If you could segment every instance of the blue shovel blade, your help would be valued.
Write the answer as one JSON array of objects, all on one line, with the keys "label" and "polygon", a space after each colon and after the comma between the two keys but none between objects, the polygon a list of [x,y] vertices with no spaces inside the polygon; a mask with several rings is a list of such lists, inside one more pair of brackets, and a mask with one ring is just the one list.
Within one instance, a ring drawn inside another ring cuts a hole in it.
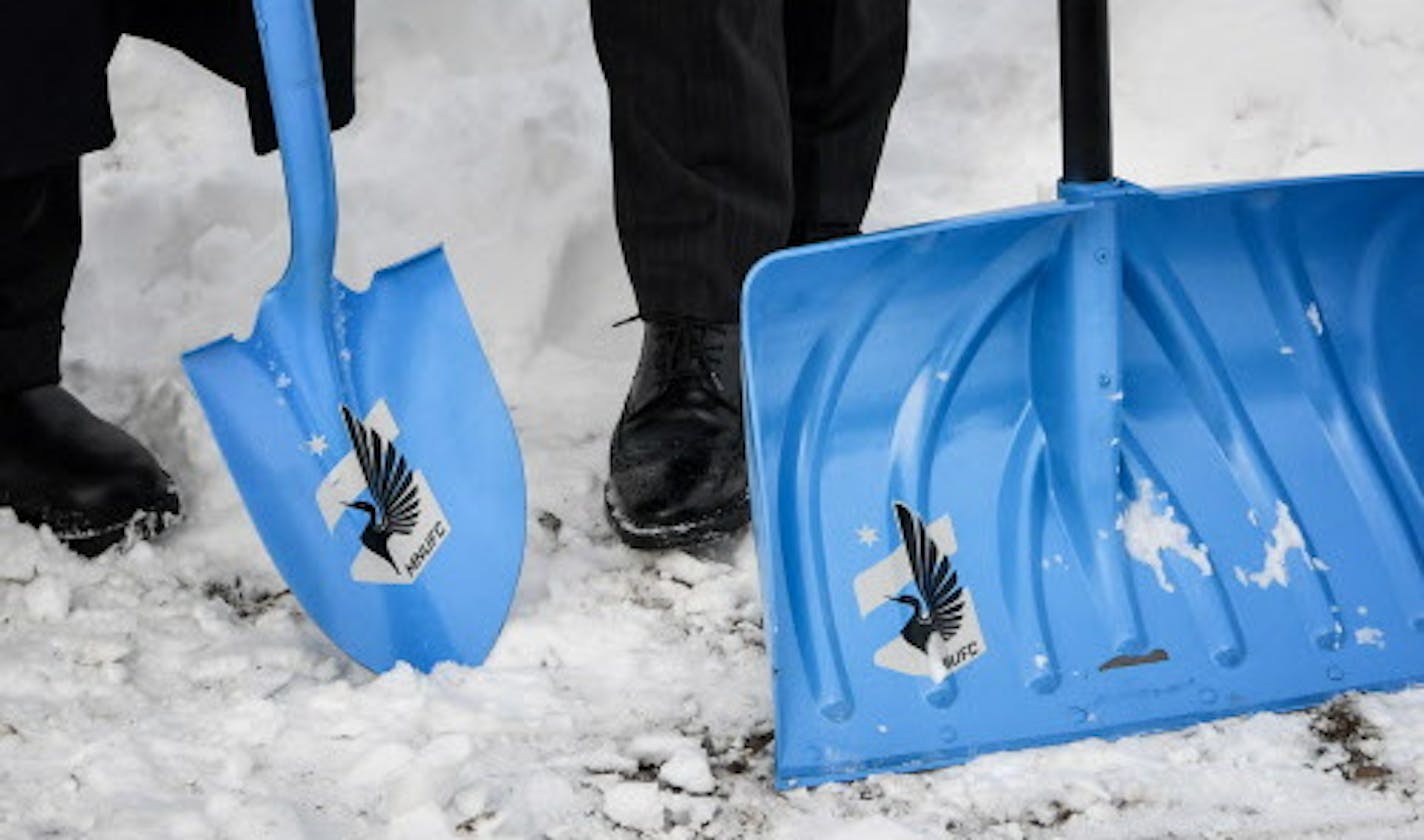
[{"label": "blue shovel blade", "polygon": [[335,347],[324,346],[322,324],[302,324],[303,306],[289,294],[300,284],[283,283],[267,295],[254,334],[244,341],[226,338],[185,355],[184,365],[250,515],[270,555],[309,616],[338,647],[372,670],[386,670],[401,660],[427,671],[439,662],[482,663],[502,627],[516,587],[524,545],[525,499],[522,465],[512,424],[442,251],[437,249],[379,272],[366,292],[357,293],[331,279]]},{"label": "blue shovel blade", "polygon": [[1417,369],[1424,352],[1424,174],[1398,174],[1150,192],[1121,183],[1080,190],[1061,202],[782,252],[754,269],[744,297],[744,339],[752,493],[775,684],[777,781],[785,787],[953,764],[996,750],[1163,729],[1253,710],[1300,708],[1346,690],[1400,687],[1424,678],[1424,396]]}]

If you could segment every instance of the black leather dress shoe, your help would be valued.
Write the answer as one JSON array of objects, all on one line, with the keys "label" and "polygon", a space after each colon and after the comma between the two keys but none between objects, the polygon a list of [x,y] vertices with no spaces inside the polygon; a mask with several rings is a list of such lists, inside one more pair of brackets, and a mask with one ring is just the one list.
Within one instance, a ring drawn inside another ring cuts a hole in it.
[{"label": "black leather dress shoe", "polygon": [[646,321],[641,357],[624,409],[612,437],[609,481],[604,495],[609,519],[622,541],[635,548],[667,548],[691,546],[724,537],[742,528],[750,519],[742,417],[739,326],[732,324],[715,324],[686,320]]},{"label": "black leather dress shoe", "polygon": [[125,432],[93,415],[74,397],[55,384],[0,397],[0,507],[12,507],[21,521],[35,526],[46,525],[75,552],[94,557],[115,544],[154,537],[179,515],[180,505],[173,482],[144,447]]}]

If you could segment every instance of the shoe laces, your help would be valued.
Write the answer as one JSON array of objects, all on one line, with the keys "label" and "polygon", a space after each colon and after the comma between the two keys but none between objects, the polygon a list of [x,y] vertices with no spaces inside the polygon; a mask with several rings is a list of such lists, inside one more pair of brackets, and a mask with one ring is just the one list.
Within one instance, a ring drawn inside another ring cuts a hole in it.
[{"label": "shoe laces", "polygon": [[[727,384],[723,382],[720,372],[727,350],[724,329],[726,325],[689,318],[659,319],[653,321],[666,331],[668,344],[666,351],[657,356],[655,372],[662,391],[678,382],[690,382],[696,385],[711,383],[713,394],[724,403]],[[613,324],[617,328],[635,320],[650,321],[639,314]]]},{"label": "shoe laces", "polygon": [[719,374],[720,366],[724,360],[725,346],[721,330],[713,329],[710,325],[688,320],[680,320],[672,324],[671,352],[664,355],[660,361],[663,369],[659,372],[669,381],[688,380],[712,382],[719,392],[726,390]]}]

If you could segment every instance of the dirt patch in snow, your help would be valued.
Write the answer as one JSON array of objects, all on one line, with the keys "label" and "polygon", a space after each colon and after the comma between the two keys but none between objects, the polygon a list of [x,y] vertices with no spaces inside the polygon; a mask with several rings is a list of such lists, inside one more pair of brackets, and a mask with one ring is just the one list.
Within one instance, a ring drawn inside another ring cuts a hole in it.
[{"label": "dirt patch in snow", "polygon": [[1310,730],[1319,742],[1315,755],[1321,766],[1328,771],[1338,773],[1348,781],[1378,790],[1387,789],[1395,772],[1376,757],[1381,743],[1381,731],[1362,714],[1353,696],[1345,695],[1327,703],[1311,711]]},{"label": "dirt patch in snow", "polygon": [[252,587],[246,584],[240,576],[235,576],[230,583],[225,581],[209,581],[203,588],[204,597],[222,601],[230,607],[238,618],[245,620],[252,620],[283,604],[292,606],[290,589],[272,590]]}]

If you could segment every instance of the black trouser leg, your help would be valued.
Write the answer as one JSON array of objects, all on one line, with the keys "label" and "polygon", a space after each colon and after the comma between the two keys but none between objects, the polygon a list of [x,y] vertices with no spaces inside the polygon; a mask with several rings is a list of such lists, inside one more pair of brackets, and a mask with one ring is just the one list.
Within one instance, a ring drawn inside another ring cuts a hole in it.
[{"label": "black trouser leg", "polygon": [[[106,68],[119,32],[112,0],[47,0],[43,2],[16,2],[4,4],[0,26],[0,179],[5,179],[4,210],[8,212],[13,188],[8,179],[31,175],[42,168],[74,160],[86,152],[108,145],[115,137],[109,110]],[[8,236],[8,229],[2,229],[0,236]]]},{"label": "black trouser leg", "polygon": [[594,34],[610,94],[616,213],[622,247],[642,316],[650,318],[681,316],[720,322],[737,321],[741,286],[748,268],[763,255],[788,244],[856,232],[869,199],[890,113],[903,74],[908,0],[591,0]]},{"label": "black trouser leg", "polygon": [[785,0],[785,23],[792,123],[795,207],[789,245],[813,242],[858,233],[872,192],[891,112],[903,81],[908,37],[908,0]]},{"label": "black trouser leg", "polygon": [[81,227],[79,165],[77,160],[22,176],[0,179],[0,395],[59,381],[59,361],[63,311],[80,249]]},{"label": "black trouser leg", "polygon": [[741,280],[755,259],[785,244],[792,220],[791,141],[781,0],[591,0],[594,37],[609,89],[616,216],[627,267],[644,318],[689,317],[718,322],[737,321]]}]

